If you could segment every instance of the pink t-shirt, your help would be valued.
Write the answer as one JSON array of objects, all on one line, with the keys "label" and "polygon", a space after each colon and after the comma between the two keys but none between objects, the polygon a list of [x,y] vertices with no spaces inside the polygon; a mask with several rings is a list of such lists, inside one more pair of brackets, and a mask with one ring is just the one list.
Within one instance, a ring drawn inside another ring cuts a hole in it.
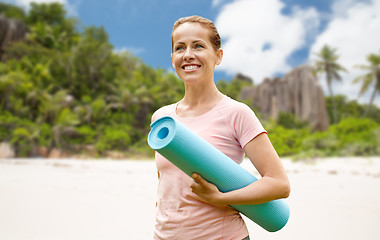
[{"label": "pink t-shirt", "polygon": [[[244,238],[248,235],[248,231],[242,218],[238,212],[230,207],[217,207],[201,201],[197,195],[192,192],[189,186],[193,180],[156,151],[155,157],[157,168],[160,175],[158,186],[156,221],[154,239],[176,240],[177,239],[199,239],[216,240],[225,239],[240,240]],[[246,144],[258,135],[266,132],[253,111],[246,105],[224,96],[214,108],[200,116],[192,118],[182,118],[176,115],[176,108],[178,103],[162,107],[153,114],[152,122],[164,116],[170,116],[180,121],[196,133],[236,162],[240,164],[243,160],[245,154],[243,148]]]}]

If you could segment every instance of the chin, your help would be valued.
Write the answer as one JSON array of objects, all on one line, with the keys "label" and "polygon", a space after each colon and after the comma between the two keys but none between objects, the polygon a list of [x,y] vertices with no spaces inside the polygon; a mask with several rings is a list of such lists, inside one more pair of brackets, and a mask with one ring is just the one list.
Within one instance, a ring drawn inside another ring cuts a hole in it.
[{"label": "chin", "polygon": [[199,77],[193,76],[183,76],[179,78],[184,82],[189,83],[194,83],[198,81],[199,81]]},{"label": "chin", "polygon": [[196,84],[198,81],[198,79],[185,79],[181,81],[185,82],[183,83],[190,84]]}]

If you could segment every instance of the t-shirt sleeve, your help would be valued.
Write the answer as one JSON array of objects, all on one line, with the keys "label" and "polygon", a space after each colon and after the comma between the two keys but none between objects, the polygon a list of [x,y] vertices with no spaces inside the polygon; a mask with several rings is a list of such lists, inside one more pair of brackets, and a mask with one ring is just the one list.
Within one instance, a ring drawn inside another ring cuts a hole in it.
[{"label": "t-shirt sleeve", "polygon": [[159,115],[158,111],[155,111],[152,116],[151,119],[151,124],[157,120],[158,118],[158,113]]},{"label": "t-shirt sleeve", "polygon": [[266,131],[255,114],[251,109],[251,108],[246,105],[242,103],[241,103],[237,109],[233,125],[235,134],[237,140],[240,144],[242,148],[249,142],[257,136],[262,133],[267,133]]},{"label": "t-shirt sleeve", "polygon": [[171,105],[164,106],[154,112],[151,118],[151,123],[155,122],[157,120],[162,117],[170,115],[170,114],[175,108],[175,104],[171,104]]}]

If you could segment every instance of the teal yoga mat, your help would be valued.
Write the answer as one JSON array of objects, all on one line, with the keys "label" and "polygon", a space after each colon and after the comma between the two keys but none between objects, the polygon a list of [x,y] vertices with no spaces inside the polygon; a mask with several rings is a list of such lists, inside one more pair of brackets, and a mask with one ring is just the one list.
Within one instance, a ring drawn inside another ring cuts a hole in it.
[{"label": "teal yoga mat", "polygon": [[[242,188],[257,180],[256,178],[234,161],[175,119],[170,117],[164,117],[155,121],[151,126],[152,128],[148,136],[148,144],[152,149],[157,151],[189,176],[196,172],[208,181],[216,185],[222,193]],[[253,205],[233,205],[231,206],[240,212],[263,228],[270,232],[274,232],[279,230],[285,226],[288,220],[290,212],[288,205],[284,200],[280,199],[261,204]]]}]

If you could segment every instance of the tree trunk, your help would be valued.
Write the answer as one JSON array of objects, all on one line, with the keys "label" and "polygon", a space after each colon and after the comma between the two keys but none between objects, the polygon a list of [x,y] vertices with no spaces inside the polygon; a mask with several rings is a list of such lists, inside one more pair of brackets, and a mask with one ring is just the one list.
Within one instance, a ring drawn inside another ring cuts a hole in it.
[{"label": "tree trunk", "polygon": [[333,117],[332,121],[334,125],[335,124],[337,123],[337,111],[336,104],[332,88],[331,84],[332,80],[331,76],[327,68],[327,79],[329,92],[330,94],[333,107]]},{"label": "tree trunk", "polygon": [[379,79],[378,81],[377,79],[376,84],[371,95],[371,97],[367,108],[363,115],[363,118],[366,117],[369,112],[371,107],[373,104],[376,94],[377,91],[379,87]]}]

